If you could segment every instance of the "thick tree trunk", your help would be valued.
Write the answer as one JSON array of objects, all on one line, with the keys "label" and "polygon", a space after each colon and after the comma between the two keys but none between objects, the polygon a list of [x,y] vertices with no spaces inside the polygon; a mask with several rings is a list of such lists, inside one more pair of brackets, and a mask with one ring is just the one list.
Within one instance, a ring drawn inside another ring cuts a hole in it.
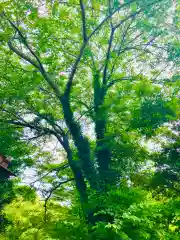
[{"label": "thick tree trunk", "polygon": [[85,176],[92,188],[97,189],[98,185],[98,180],[95,168],[92,161],[91,156],[90,146],[88,141],[83,135],[81,131],[80,125],[74,120],[73,113],[70,107],[69,100],[67,96],[63,96],[61,99],[65,121],[67,125],[72,136],[73,140],[78,152],[78,155],[81,165],[83,171]]},{"label": "thick tree trunk", "polygon": [[96,157],[98,165],[99,168],[98,168],[101,180],[101,185],[105,185],[103,187],[104,190],[109,181],[108,180],[108,174],[111,158],[111,153],[107,144],[107,142],[105,142],[105,134],[107,122],[107,118],[106,109],[103,109],[104,100],[105,96],[103,87],[101,86],[100,79],[100,73],[96,72],[93,79],[94,97],[94,109],[95,123],[96,143]]},{"label": "thick tree trunk", "polygon": [[96,156],[99,167],[99,173],[104,184],[107,184],[108,182],[108,175],[109,167],[111,159],[111,155],[110,151],[108,147],[108,143],[105,141],[105,137],[106,121],[104,120],[96,120],[95,126],[96,136]]},{"label": "thick tree trunk", "polygon": [[86,204],[88,202],[87,189],[84,177],[82,171],[78,165],[76,161],[73,160],[73,157],[71,149],[69,145],[69,142],[66,136],[64,136],[64,147],[66,151],[67,155],[68,162],[71,169],[73,173],[75,179],[76,187],[79,193],[81,201],[82,204]]}]

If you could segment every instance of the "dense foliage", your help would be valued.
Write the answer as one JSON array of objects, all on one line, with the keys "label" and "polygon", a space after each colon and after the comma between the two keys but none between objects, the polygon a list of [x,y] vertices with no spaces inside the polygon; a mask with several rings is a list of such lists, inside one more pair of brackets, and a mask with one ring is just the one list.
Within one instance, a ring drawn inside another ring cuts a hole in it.
[{"label": "dense foliage", "polygon": [[162,240],[179,239],[180,212],[179,185],[180,176],[179,101],[180,80],[178,69],[180,63],[179,24],[179,0],[87,0],[47,1],[2,0],[0,7],[0,152],[12,159],[10,168],[17,176],[13,179],[2,179],[0,187],[0,215],[1,225],[0,239],[39,239],[68,239],[99,240],[114,239],[133,240],[158,239]]}]

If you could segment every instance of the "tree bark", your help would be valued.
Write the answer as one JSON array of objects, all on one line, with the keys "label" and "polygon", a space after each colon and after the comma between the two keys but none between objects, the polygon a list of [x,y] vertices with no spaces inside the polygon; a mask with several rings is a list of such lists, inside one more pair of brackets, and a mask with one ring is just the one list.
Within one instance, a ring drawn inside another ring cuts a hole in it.
[{"label": "tree bark", "polygon": [[98,165],[99,175],[100,173],[101,184],[103,188],[104,189],[105,189],[108,182],[108,175],[109,167],[111,159],[111,154],[106,141],[105,140],[105,134],[107,122],[107,116],[106,109],[103,109],[104,99],[105,99],[104,88],[100,85],[102,85],[100,81],[100,75],[97,71],[94,75],[93,79],[94,97],[94,107],[95,123],[96,143],[96,157]]},{"label": "tree bark", "polygon": [[74,119],[72,109],[71,111],[68,95],[67,97],[66,95],[61,98],[61,102],[63,109],[64,117],[66,124],[67,125],[72,136],[73,140],[78,152],[78,156],[81,164],[82,169],[86,178],[93,189],[97,189],[98,184],[97,180],[97,176],[95,168],[91,158],[91,154],[90,147],[88,140],[84,137],[81,131],[81,129],[79,125]]}]

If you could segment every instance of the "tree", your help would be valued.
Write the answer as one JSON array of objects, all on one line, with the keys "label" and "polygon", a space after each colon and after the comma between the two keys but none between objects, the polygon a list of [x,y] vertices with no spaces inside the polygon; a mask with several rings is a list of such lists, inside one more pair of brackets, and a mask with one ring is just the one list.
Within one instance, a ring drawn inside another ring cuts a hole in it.
[{"label": "tree", "polygon": [[156,153],[154,157],[157,169],[157,170],[153,178],[151,183],[153,188],[157,189],[157,191],[164,194],[168,196],[169,195],[178,195],[179,191],[179,160],[180,155],[179,148],[179,122],[173,122],[170,129],[166,129],[165,135],[167,139],[165,140],[167,140],[163,145],[162,151],[158,154]]},{"label": "tree", "polygon": [[9,128],[7,125],[1,124],[0,133],[0,148],[2,153],[7,154],[7,156],[11,156],[11,161],[8,167],[8,168],[12,173],[16,175],[12,178],[12,176],[8,178],[7,176],[0,176],[0,194],[1,198],[0,199],[0,229],[2,230],[5,226],[7,222],[3,215],[2,210],[3,212],[3,207],[7,204],[11,203],[16,196],[18,192],[19,187],[18,184],[20,180],[18,178],[14,180],[14,177],[19,177],[25,167],[33,165],[32,164],[32,160],[29,155],[32,154],[35,149],[33,150],[29,145],[29,147],[24,143],[19,140],[19,136],[22,134],[22,130],[17,129],[13,128]]},{"label": "tree", "polygon": [[[96,207],[90,207],[94,194],[100,201],[100,195],[104,196],[112,187],[117,188],[117,183],[122,180],[122,171],[118,171],[118,166],[126,165],[129,160],[121,151],[121,144],[126,147],[126,154],[133,146],[127,142],[131,139],[135,146],[139,148],[139,152],[143,152],[138,141],[144,136],[152,136],[157,128],[164,123],[177,118],[177,111],[171,107],[177,97],[165,91],[169,89],[161,82],[173,82],[177,74],[176,66],[179,62],[178,57],[178,43],[176,37],[178,26],[177,20],[178,8],[174,1],[144,1],[140,0],[116,1],[82,1],[70,0],[66,2],[48,1],[39,5],[34,1],[14,1],[2,2],[1,19],[2,36],[1,53],[2,58],[1,69],[1,123],[23,130],[26,141],[55,137],[58,141],[66,155],[67,161],[73,175],[62,183],[74,180],[76,188],[78,192],[85,217],[88,223],[95,224],[99,219],[94,217],[95,213],[101,209],[101,203],[96,203]],[[101,219],[105,221],[110,218],[108,214],[104,214]],[[55,190],[62,184],[54,186]],[[149,112],[153,113],[151,118]]]}]

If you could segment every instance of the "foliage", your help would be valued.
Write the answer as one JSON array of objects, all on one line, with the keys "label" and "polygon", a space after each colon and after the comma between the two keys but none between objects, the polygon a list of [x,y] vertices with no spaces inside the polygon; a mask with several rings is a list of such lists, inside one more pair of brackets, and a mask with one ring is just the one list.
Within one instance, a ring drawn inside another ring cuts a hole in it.
[{"label": "foliage", "polygon": [[[179,10],[178,1],[168,0],[142,0],[102,1],[70,0],[66,1],[4,0],[0,4],[0,117],[0,150],[3,154],[12,158],[10,169],[19,176],[26,168],[34,174],[26,185],[18,179],[6,180],[0,188],[4,208],[3,213],[7,222],[1,239],[155,239],[178,239],[179,215],[178,211],[179,203],[179,139],[177,126],[179,117],[179,75],[178,71],[179,61],[178,25]],[[150,146],[159,146],[158,150],[149,150]]]},{"label": "foliage", "polygon": [[2,240],[5,236],[9,239],[17,238],[15,239],[63,239],[105,239],[109,238],[114,239],[153,239],[179,239],[179,208],[180,202],[178,198],[173,200],[164,200],[158,201],[152,198],[150,194],[140,189],[131,189],[123,188],[119,191],[111,191],[104,201],[106,207],[95,215],[100,217],[104,212],[116,217],[113,223],[103,222],[99,222],[91,228],[92,234],[88,236],[88,230],[84,220],[79,218],[75,213],[75,209],[72,209],[66,206],[61,206],[57,203],[49,202],[48,212],[47,213],[48,217],[46,222],[44,222],[44,203],[38,199],[31,202],[29,201],[25,201],[21,198],[19,198],[8,205],[4,210],[6,216],[10,223],[6,228],[6,232],[1,236]]}]

